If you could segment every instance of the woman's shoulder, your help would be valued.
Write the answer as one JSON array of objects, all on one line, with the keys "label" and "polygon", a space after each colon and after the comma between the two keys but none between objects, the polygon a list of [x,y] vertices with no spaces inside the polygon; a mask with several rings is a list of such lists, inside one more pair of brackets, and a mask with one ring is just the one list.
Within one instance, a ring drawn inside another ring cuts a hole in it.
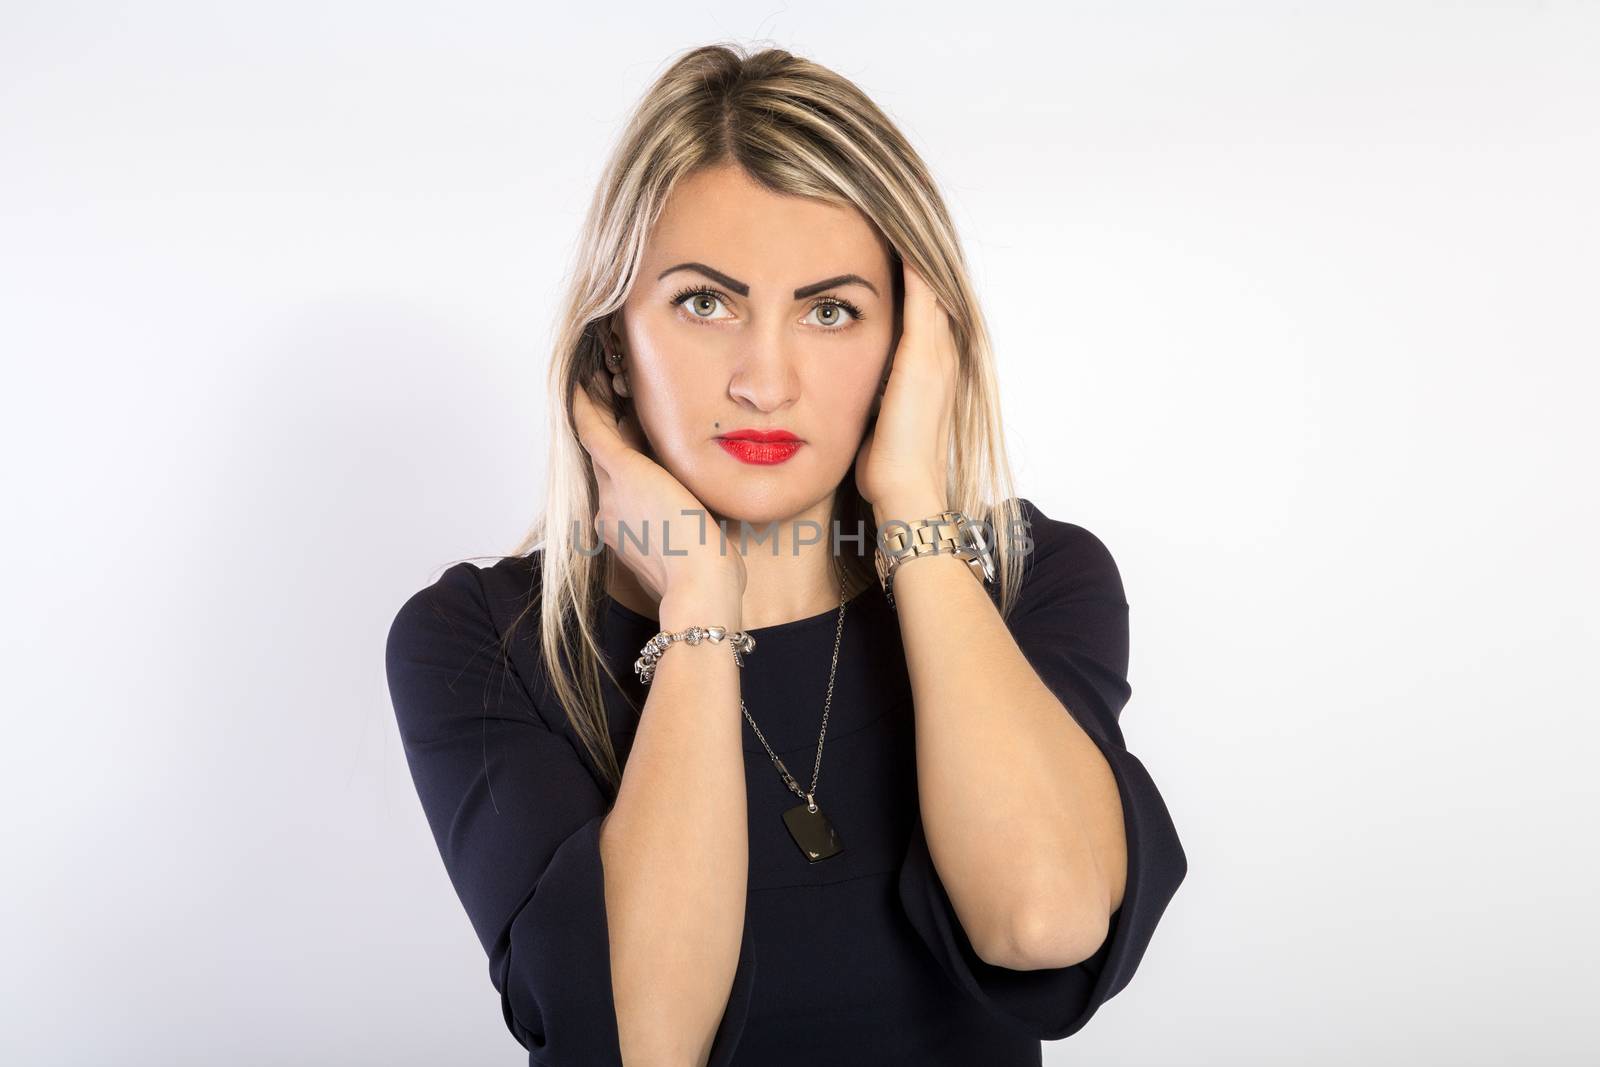
[{"label": "woman's shoulder", "polygon": [[[429,583],[409,593],[396,611],[389,626],[386,644],[389,663],[444,661],[452,655],[462,658],[474,655],[518,629],[532,630],[538,625],[537,594],[539,571],[534,555],[475,557],[449,564]],[[486,566],[474,560],[492,560]]]},{"label": "woman's shoulder", "polygon": [[539,616],[537,594],[539,575],[536,553],[518,556],[474,557],[449,564],[432,581],[408,595],[395,614],[388,630],[386,657],[391,686],[400,691],[424,683],[443,670],[456,686],[473,671],[489,671],[494,677],[493,685],[503,685],[502,670],[517,678],[537,706],[548,692],[538,645]]},{"label": "woman's shoulder", "polygon": [[[396,614],[390,630],[430,629],[447,622],[494,623],[495,630],[501,630],[537,597],[540,573],[535,552],[528,555],[472,558],[455,562],[447,566],[428,584],[409,593]],[[476,560],[491,560],[487,565]]]},{"label": "woman's shoulder", "polygon": [[1085,526],[1049,514],[1033,499],[1018,496],[1017,521],[1010,531],[997,522],[995,532],[997,538],[1009,538],[1008,548],[1023,555],[1022,597],[1027,600],[1031,584],[1036,596],[1045,591],[1053,597],[1105,597],[1123,601],[1124,593],[1118,566],[1109,548],[1101,538]]}]

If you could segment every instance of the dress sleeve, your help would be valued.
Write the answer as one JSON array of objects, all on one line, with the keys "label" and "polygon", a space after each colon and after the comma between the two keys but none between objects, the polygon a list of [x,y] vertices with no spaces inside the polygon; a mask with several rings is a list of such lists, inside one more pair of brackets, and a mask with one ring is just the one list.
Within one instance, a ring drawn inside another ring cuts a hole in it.
[{"label": "dress sleeve", "polygon": [[[391,624],[385,652],[388,683],[409,769],[445,869],[488,958],[491,982],[500,995],[505,1024],[535,1062],[621,1065],[611,974],[599,827],[609,808],[601,789],[565,735],[552,729],[524,681],[505,657],[477,566],[459,562],[406,601]],[[747,917],[746,934],[728,1007],[715,1038],[708,1067],[729,1063],[747,1015],[753,970]]]},{"label": "dress sleeve", "polygon": [[1107,939],[1091,957],[1067,968],[1014,970],[985,963],[974,951],[932,863],[921,819],[917,817],[898,885],[901,902],[913,926],[954,983],[992,1013],[1047,1041],[1066,1037],[1083,1028],[1098,1008],[1128,984],[1166,907],[1185,876],[1188,864],[1164,801],[1142,763],[1126,749],[1117,720],[1132,691],[1126,679],[1128,659],[1128,610],[1116,564],[1103,544],[1085,528],[1050,519],[1025,499],[1022,506],[1035,544],[1026,564],[1022,591],[1007,624],[1025,657],[1099,748],[1114,774],[1123,806],[1129,866],[1123,902],[1111,917]]}]

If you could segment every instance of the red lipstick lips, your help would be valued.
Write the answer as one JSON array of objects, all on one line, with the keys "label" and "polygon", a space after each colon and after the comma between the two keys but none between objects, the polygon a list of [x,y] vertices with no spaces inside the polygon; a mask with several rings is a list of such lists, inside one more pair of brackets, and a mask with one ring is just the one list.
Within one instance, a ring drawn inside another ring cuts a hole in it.
[{"label": "red lipstick lips", "polygon": [[717,437],[717,443],[728,453],[743,462],[758,465],[772,465],[785,462],[805,443],[793,434],[784,430],[739,429]]}]

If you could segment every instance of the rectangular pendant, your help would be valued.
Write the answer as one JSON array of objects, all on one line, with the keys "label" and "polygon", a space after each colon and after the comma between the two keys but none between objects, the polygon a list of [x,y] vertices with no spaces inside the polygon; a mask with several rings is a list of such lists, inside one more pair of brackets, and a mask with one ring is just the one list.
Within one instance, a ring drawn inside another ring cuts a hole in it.
[{"label": "rectangular pendant", "polygon": [[843,846],[831,823],[819,809],[812,813],[805,802],[784,812],[783,819],[793,839],[810,862],[816,862],[833,856],[842,851]]}]

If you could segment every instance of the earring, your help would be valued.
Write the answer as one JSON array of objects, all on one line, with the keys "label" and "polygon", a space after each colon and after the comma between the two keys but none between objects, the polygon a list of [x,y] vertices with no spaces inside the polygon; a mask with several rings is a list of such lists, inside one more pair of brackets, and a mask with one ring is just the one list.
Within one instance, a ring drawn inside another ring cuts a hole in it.
[{"label": "earring", "polygon": [[621,372],[622,358],[620,354],[607,352],[605,358],[608,368],[612,373],[612,383],[614,391],[620,396],[625,397],[630,396],[630,388],[626,375]]}]

